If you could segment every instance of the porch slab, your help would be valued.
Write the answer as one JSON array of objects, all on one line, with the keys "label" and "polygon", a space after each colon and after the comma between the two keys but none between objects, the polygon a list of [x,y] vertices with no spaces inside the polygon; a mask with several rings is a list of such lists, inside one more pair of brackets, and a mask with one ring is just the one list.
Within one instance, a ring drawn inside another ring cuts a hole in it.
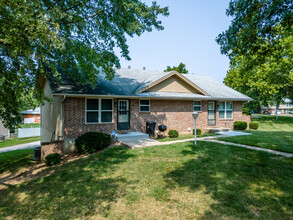
[{"label": "porch slab", "polygon": [[136,149],[141,148],[152,146],[159,145],[162,143],[153,139],[148,138],[146,139],[129,140],[125,140],[121,141],[122,144],[132,149]]},{"label": "porch slab", "polygon": [[125,134],[118,134],[116,135],[116,139],[117,141],[132,140],[139,141],[137,140],[149,139],[149,135],[145,133],[139,132],[129,132]]},{"label": "porch slab", "polygon": [[211,128],[206,128],[202,129],[205,131],[203,132],[210,133],[225,132],[229,131],[233,131],[234,130],[230,128],[220,127],[209,127]]},{"label": "porch slab", "polygon": [[219,132],[214,132],[221,135],[230,136],[240,136],[247,135],[251,135],[251,133],[248,133],[236,131],[223,131]]}]

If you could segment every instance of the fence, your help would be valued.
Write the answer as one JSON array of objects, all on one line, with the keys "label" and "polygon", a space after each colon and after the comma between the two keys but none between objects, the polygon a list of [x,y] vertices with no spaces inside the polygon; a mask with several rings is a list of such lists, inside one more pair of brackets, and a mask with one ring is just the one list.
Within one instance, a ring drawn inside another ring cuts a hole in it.
[{"label": "fence", "polygon": [[18,132],[17,134],[18,138],[31,137],[36,136],[40,136],[40,127],[36,128],[20,128],[19,127]]}]

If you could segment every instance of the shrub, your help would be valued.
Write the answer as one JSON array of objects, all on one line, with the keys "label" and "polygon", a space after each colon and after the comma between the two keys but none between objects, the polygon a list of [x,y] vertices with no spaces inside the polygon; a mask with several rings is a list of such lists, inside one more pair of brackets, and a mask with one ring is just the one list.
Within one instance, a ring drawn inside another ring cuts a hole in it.
[{"label": "shrub", "polygon": [[241,121],[235,121],[233,125],[234,129],[237,130],[245,130],[247,127],[247,122]]},{"label": "shrub", "polygon": [[246,107],[242,108],[242,113],[245,115],[251,115],[250,110],[249,108],[244,108]]},{"label": "shrub", "polygon": [[257,130],[259,126],[260,125],[256,122],[250,122],[249,125],[249,129],[252,129]]},{"label": "shrub", "polygon": [[61,162],[61,155],[58,153],[52,153],[54,154],[50,154],[45,157],[45,161],[46,165],[50,166],[58,164]]},{"label": "shrub", "polygon": [[75,143],[78,153],[82,154],[87,153],[93,153],[99,150],[101,150],[105,148],[110,145],[111,141],[111,136],[108,134],[107,134],[100,132],[88,132],[82,135],[77,138]]},{"label": "shrub", "polygon": [[180,133],[176,130],[169,130],[168,134],[170,138],[178,138],[179,134]]},{"label": "shrub", "polygon": [[[196,129],[196,135],[201,135],[202,132],[201,129]],[[195,130],[193,128],[193,136],[195,134]]]}]

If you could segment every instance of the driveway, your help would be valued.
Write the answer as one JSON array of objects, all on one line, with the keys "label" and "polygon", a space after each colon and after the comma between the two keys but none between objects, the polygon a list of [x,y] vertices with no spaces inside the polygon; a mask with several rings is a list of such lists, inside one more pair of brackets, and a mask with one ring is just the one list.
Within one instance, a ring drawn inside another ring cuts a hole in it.
[{"label": "driveway", "polygon": [[29,149],[41,146],[40,141],[36,141],[38,142],[34,142],[23,144],[17,145],[1,148],[0,149],[0,153],[8,152],[13,151],[27,149]]}]

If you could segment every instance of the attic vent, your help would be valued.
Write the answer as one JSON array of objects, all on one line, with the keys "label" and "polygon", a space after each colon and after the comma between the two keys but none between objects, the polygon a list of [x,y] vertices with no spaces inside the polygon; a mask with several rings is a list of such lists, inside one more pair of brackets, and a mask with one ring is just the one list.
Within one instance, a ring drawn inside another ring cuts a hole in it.
[{"label": "attic vent", "polygon": [[131,66],[128,66],[128,69],[131,69]]}]

